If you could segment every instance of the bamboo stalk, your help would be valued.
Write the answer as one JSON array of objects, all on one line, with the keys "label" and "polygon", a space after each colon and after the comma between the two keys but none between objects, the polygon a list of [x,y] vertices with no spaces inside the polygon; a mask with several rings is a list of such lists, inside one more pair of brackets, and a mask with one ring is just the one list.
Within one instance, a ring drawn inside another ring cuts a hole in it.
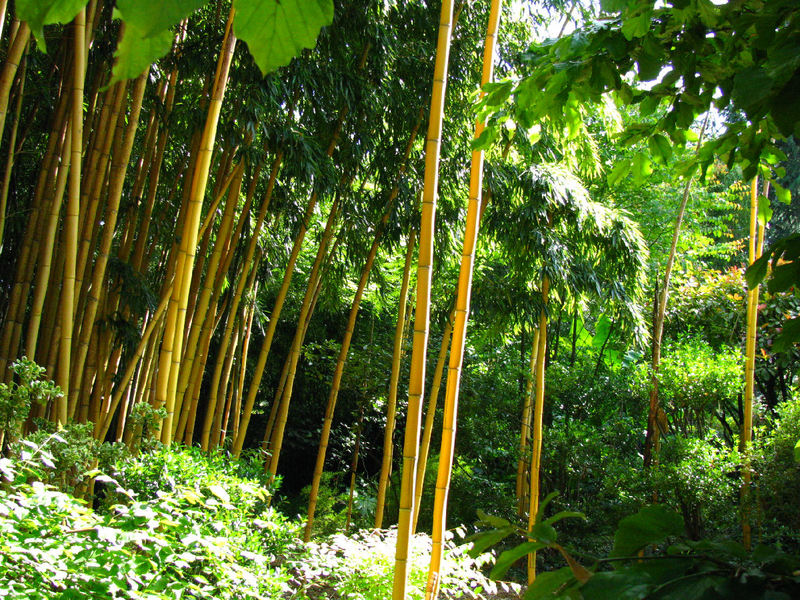
[{"label": "bamboo stalk", "polygon": [[82,375],[99,303],[102,295],[108,261],[114,236],[125,177],[137,130],[141,107],[149,72],[149,69],[136,80],[133,93],[132,104],[120,154],[115,156],[111,166],[107,203],[102,237],[95,261],[91,282],[84,311],[77,348],[72,349],[76,359],[73,362],[69,403],[70,414],[73,414],[78,402],[79,393],[87,394],[88,390],[82,388]]},{"label": "bamboo stalk", "polygon": [[[18,78],[17,99],[14,114],[14,120],[9,138],[8,147],[8,152],[2,185],[2,189],[0,189],[0,251],[2,248],[6,221],[7,203],[10,185],[12,171],[14,166],[16,154],[20,151],[17,147],[17,136],[21,115],[24,93],[27,65],[27,53],[22,60],[22,66]],[[6,0],[2,0],[2,6],[0,6],[0,35],[2,32],[3,24],[2,22],[5,15],[5,6]]]},{"label": "bamboo stalk", "polygon": [[537,328],[534,332],[530,355],[529,370],[523,402],[522,421],[520,437],[519,456],[517,470],[516,488],[517,504],[517,513],[520,517],[524,515],[528,488],[526,488],[527,478],[526,478],[528,463],[528,450],[531,434],[531,424],[533,408],[533,391],[536,374],[536,362],[539,332]]},{"label": "bamboo stalk", "polygon": [[[540,491],[539,487],[542,440],[542,427],[545,383],[545,360],[547,349],[547,314],[546,310],[550,285],[549,277],[545,276],[542,282],[542,309],[540,313],[538,332],[538,344],[536,361],[535,398],[532,432],[530,480],[530,501],[528,527],[529,532],[533,529],[538,511]],[[532,584],[536,576],[536,552],[528,554],[527,571],[528,583]]]},{"label": "bamboo stalk", "polygon": [[[458,287],[445,397],[441,445],[434,502],[432,541],[432,553],[426,590],[426,600],[434,600],[438,595],[446,525],[446,511],[455,445],[459,388],[466,336],[466,330],[469,313],[472,279],[480,217],[484,155],[483,150],[473,150],[472,155],[470,175],[469,198]],[[492,80],[495,49],[501,10],[501,0],[492,0],[484,49],[481,87]],[[485,122],[478,118],[475,127],[474,139],[478,138],[484,130]]]},{"label": "bamboo stalk", "polygon": [[416,474],[413,527],[412,532],[416,532],[418,522],[429,453],[436,412],[438,397],[447,356],[451,341],[455,312],[455,306],[446,321],[436,365],[427,407],[425,414],[425,419],[420,447]]},{"label": "bamboo stalk", "polygon": [[[317,201],[318,193],[315,188],[308,204],[298,232],[295,238],[285,272],[281,287],[276,298],[270,317],[254,371],[241,419],[239,433],[234,441],[232,451],[235,457],[240,455],[256,398],[261,382],[277,324],[293,274],[295,265]],[[349,111],[349,107],[345,106],[340,110],[339,115],[326,151],[328,157],[332,156],[338,143],[342,127]],[[359,73],[365,67],[371,44],[367,43],[362,52],[358,67]]]},{"label": "bamboo stalk", "polygon": [[178,374],[174,360],[182,355],[183,333],[199,229],[202,205],[206,187],[218,122],[236,42],[232,29],[234,10],[231,8],[216,71],[211,99],[192,181],[189,206],[181,240],[173,299],[177,302],[168,314],[165,338],[159,363],[157,402],[165,406],[167,414],[162,426],[162,441],[167,444],[171,443],[172,437]]},{"label": "bamboo stalk", "polygon": [[83,85],[86,68],[85,61],[85,7],[74,18],[74,61],[71,117],[72,121],[69,191],[64,227],[65,231],[65,259],[60,318],[61,334],[57,376],[57,382],[64,394],[57,402],[56,421],[62,425],[66,424],[68,416],[68,400],[70,392],[71,352],[72,345],[76,279],[76,264],[78,248],[82,151],[83,127]]},{"label": "bamboo stalk", "polygon": [[[752,545],[752,530],[750,520],[750,490],[752,475],[749,453],[752,439],[753,407],[755,375],[755,360],[758,313],[758,304],[760,285],[748,290],[747,301],[747,318],[745,360],[745,376],[743,418],[739,449],[744,456],[743,481],[741,490],[743,547],[749,551]],[[751,183],[750,198],[750,227],[748,243],[748,263],[752,264],[761,257],[763,250],[765,224],[758,219],[758,178],[754,177]],[[768,182],[764,182],[764,196],[768,198]]]},{"label": "bamboo stalk", "polygon": [[[389,220],[394,203],[399,193],[399,180],[391,190],[383,216],[375,229],[375,236],[365,262],[351,307],[344,335],[337,360],[325,413],[321,435],[309,499],[304,539],[309,542],[313,525],[319,487],[324,466],[335,407],[348,354],[362,297],[371,272],[385,227]],[[419,117],[412,131],[405,149],[398,176],[402,177],[405,173],[408,159],[412,150],[424,112],[420,111]]]},{"label": "bamboo stalk", "polygon": [[412,229],[408,239],[398,307],[398,314],[393,347],[392,367],[387,402],[387,416],[384,434],[383,456],[376,502],[375,528],[379,530],[382,526],[388,480],[391,474],[393,446],[393,436],[396,420],[397,392],[400,370],[407,301],[409,287],[412,258],[416,242],[416,230]]},{"label": "bamboo stalk", "polygon": [[312,269],[298,320],[298,325],[290,351],[290,363],[287,378],[270,443],[270,484],[274,480],[277,470],[294,382],[298,362],[304,337],[306,318],[310,319],[310,310],[316,286],[315,284],[317,275],[320,271],[326,252],[327,247],[333,235],[334,225],[339,209],[339,198],[337,197],[332,205]]},{"label": "bamboo stalk", "polygon": [[425,368],[429,323],[433,245],[433,232],[435,220],[438,173],[444,103],[453,16],[453,0],[442,1],[427,138],[417,277],[417,296],[409,387],[408,410],[404,443],[398,528],[393,586],[393,600],[405,600],[408,574],[408,562],[413,520],[413,505],[415,494],[415,480],[425,376]]}]

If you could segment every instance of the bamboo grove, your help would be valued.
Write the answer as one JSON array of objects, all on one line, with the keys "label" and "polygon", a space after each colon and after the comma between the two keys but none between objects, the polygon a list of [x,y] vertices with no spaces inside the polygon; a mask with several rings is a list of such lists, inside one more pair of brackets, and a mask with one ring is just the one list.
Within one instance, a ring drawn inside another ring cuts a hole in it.
[{"label": "bamboo grove", "polygon": [[[433,514],[433,552],[426,597],[437,597],[457,424],[459,390],[473,296],[478,313],[504,314],[497,322],[521,336],[526,373],[520,377],[519,412],[511,421],[520,433],[516,489],[518,514],[533,529],[538,511],[550,319],[556,312],[577,315],[589,298],[606,306],[620,331],[639,338],[643,322],[640,303],[649,253],[631,216],[594,200],[581,181],[603,171],[590,129],[597,116],[584,113],[567,125],[545,114],[534,133],[519,135],[483,110],[475,118],[474,101],[480,88],[489,91],[484,109],[510,98],[510,87],[491,87],[492,79],[514,74],[530,36],[529,23],[499,1],[392,2],[303,0],[266,3],[288,19],[304,14],[317,25],[280,51],[276,32],[255,31],[261,15],[249,0],[178,3],[153,26],[127,1],[62,2],[1,7],[0,133],[2,137],[0,377],[12,381],[11,364],[23,355],[42,365],[64,394],[48,404],[35,404],[16,430],[2,431],[5,444],[48,421],[92,424],[94,438],[133,444],[150,430],[163,443],[199,444],[203,450],[259,451],[272,478],[291,478],[294,463],[312,472],[304,538],[311,539],[324,471],[351,465],[350,511],[359,463],[369,460],[378,480],[374,527],[398,517],[394,598],[406,598],[409,546],[418,523],[429,456],[438,457]],[[653,387],[645,462],[658,450],[659,399]],[[364,418],[380,425],[382,446],[368,447],[363,437]],[[318,450],[313,458],[293,456],[297,438],[312,438]],[[394,470],[397,515],[385,515]],[[661,331],[654,327],[653,373],[657,373]],[[515,295],[491,293],[492,279],[502,280]],[[435,418],[442,390],[443,424],[437,434]],[[375,327],[376,315],[389,315],[393,327]],[[666,271],[661,303],[666,304],[670,274]],[[336,436],[351,436],[351,445],[332,443]],[[760,245],[751,246],[751,263],[761,255]],[[535,554],[531,555],[528,576],[535,579]],[[569,24],[571,9],[555,5]],[[316,421],[312,432],[295,425]]]}]

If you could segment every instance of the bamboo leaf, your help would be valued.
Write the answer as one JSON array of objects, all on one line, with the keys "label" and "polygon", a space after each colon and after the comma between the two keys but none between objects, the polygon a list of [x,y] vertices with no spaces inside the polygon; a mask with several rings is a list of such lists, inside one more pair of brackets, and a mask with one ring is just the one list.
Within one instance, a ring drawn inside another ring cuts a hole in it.
[{"label": "bamboo leaf", "polygon": [[236,11],[234,22],[234,34],[247,44],[251,54],[264,75],[287,64],[305,48],[312,48],[316,43],[316,39],[322,27],[331,23],[333,16],[333,0],[234,0],[233,4]]},{"label": "bamboo leaf", "polygon": [[498,529],[505,528],[510,526],[510,522],[503,518],[488,514],[481,510],[476,511],[480,522],[488,524]]},{"label": "bamboo leaf", "polygon": [[570,511],[560,511],[542,522],[548,525],[551,525],[563,519],[568,518],[575,518],[586,519],[586,515],[580,512]]},{"label": "bamboo leaf", "polygon": [[507,550],[500,554],[495,565],[490,572],[490,578],[494,579],[498,579],[502,578],[513,564],[521,558],[531,553],[549,546],[546,542],[537,541],[535,542],[527,542],[519,545],[514,548]]},{"label": "bamboo leaf", "polygon": [[69,23],[87,3],[87,0],[17,0],[15,4],[17,17],[19,20],[27,22],[39,45],[43,51],[47,52],[43,30],[44,25]]},{"label": "bamboo leaf", "polygon": [[545,509],[558,495],[559,493],[558,491],[554,491],[549,494],[540,502],[535,521],[538,523],[542,521]]}]

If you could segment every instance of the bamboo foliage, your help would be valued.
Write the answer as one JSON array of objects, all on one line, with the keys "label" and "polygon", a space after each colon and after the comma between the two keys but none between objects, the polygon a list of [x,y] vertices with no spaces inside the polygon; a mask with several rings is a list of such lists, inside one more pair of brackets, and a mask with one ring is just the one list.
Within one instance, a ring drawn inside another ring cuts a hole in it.
[{"label": "bamboo foliage", "polygon": [[453,0],[443,0],[441,9],[429,120],[425,151],[425,167],[417,274],[417,290],[406,427],[404,439],[398,526],[393,587],[393,600],[404,600],[406,596],[409,551],[413,521],[413,505],[415,494],[415,478],[425,377],[425,366],[429,325],[433,247],[433,232],[435,220],[439,161],[444,103],[453,17]]},{"label": "bamboo foliage", "polygon": [[[344,335],[337,360],[325,413],[322,430],[312,482],[304,536],[305,541],[310,540],[313,525],[319,487],[324,466],[333,417],[343,374],[361,302],[379,247],[384,230],[390,218],[394,203],[399,193],[399,180],[391,190],[383,216],[375,229],[374,239],[367,256],[352,303]],[[408,160],[412,150],[423,115],[421,110],[420,115],[410,135],[399,170],[398,177],[402,177],[405,173]]]}]

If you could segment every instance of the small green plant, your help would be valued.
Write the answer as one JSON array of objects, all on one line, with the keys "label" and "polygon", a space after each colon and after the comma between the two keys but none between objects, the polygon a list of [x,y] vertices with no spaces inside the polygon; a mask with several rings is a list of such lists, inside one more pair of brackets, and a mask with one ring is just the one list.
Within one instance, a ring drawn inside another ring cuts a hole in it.
[{"label": "small green plant", "polygon": [[22,357],[11,364],[11,369],[20,382],[0,383],[0,453],[5,444],[10,444],[20,436],[22,426],[28,414],[33,403],[44,404],[64,396],[61,390],[54,382],[40,378],[45,373],[45,369],[26,357]]},{"label": "small green plant", "polygon": [[133,433],[130,444],[131,450],[134,453],[142,451],[146,452],[153,449],[160,443],[157,436],[159,425],[166,416],[166,410],[162,407],[157,409],[147,402],[140,402],[132,408],[127,427],[132,428]]}]

